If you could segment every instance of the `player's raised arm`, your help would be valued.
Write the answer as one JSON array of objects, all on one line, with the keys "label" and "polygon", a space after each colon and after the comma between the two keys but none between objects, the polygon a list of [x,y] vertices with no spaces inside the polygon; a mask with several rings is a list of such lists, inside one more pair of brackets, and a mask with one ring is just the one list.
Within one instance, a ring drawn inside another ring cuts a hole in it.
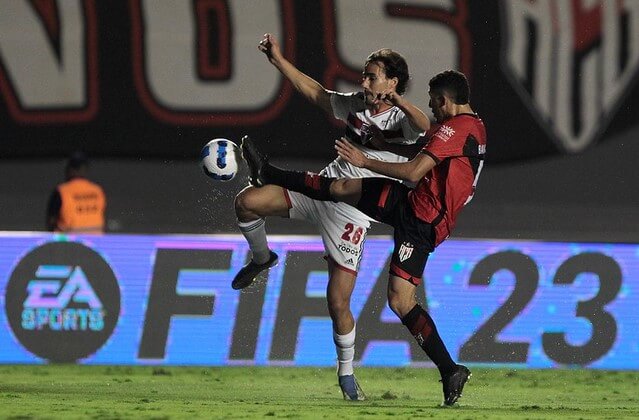
[{"label": "player's raised arm", "polygon": [[330,94],[321,84],[299,70],[283,56],[279,44],[272,34],[266,33],[257,48],[265,54],[271,63],[292,83],[296,90],[304,96],[307,100],[323,109],[327,114],[332,115],[332,108],[330,102]]},{"label": "player's raised arm", "polygon": [[387,92],[380,93],[378,99],[384,101],[401,109],[407,117],[412,127],[424,133],[430,129],[431,124],[429,119],[424,112],[403,96],[394,91],[390,90]]}]

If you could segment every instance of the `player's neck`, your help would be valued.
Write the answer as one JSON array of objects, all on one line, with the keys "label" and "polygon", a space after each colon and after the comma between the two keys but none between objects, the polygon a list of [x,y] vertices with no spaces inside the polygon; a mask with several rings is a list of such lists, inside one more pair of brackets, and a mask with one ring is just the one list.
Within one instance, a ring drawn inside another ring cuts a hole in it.
[{"label": "player's neck", "polygon": [[378,104],[375,104],[371,106],[370,110],[372,115],[376,115],[384,112],[392,108],[393,106],[380,101]]},{"label": "player's neck", "polygon": [[474,114],[473,110],[469,104],[465,104],[461,105],[454,105],[450,111],[449,112],[449,117],[451,117],[462,114]]}]

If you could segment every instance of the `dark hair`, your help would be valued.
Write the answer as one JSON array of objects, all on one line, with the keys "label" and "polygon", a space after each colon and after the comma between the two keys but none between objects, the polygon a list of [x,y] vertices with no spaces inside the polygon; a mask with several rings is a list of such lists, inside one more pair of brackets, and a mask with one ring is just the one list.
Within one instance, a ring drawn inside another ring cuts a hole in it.
[{"label": "dark hair", "polygon": [[443,95],[445,93],[452,99],[454,103],[460,105],[469,103],[470,94],[470,90],[467,78],[463,73],[453,70],[447,70],[435,75],[429,82],[430,91],[435,94]]},{"label": "dark hair", "polygon": [[370,54],[367,59],[365,65],[367,65],[374,62],[383,64],[384,72],[387,78],[398,78],[398,83],[396,89],[397,93],[401,95],[405,93],[409,78],[409,74],[407,62],[402,55],[388,48],[384,48]]},{"label": "dark hair", "polygon": [[77,170],[88,165],[89,162],[87,156],[84,152],[80,151],[74,151],[70,156],[67,162],[66,169],[68,170],[70,169]]}]

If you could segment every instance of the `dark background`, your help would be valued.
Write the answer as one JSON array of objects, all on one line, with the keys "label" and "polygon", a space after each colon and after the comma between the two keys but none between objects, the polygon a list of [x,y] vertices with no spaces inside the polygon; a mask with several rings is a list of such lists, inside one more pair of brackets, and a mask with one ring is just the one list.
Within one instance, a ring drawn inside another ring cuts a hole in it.
[{"label": "dark background", "polygon": [[[97,27],[99,108],[96,116],[89,122],[68,124],[26,124],[16,121],[7,110],[6,102],[0,96],[0,126],[2,130],[1,157],[63,157],[79,147],[96,157],[191,159],[196,158],[204,139],[215,137],[238,139],[245,133],[264,140],[269,154],[283,157],[332,159],[332,148],[327,146],[327,140],[338,137],[341,129],[298,95],[293,94],[280,114],[263,124],[200,125],[178,125],[155,119],[141,103],[133,78],[132,61],[132,7],[140,4],[137,0],[104,2],[85,0],[84,5],[94,5]],[[492,163],[550,155],[562,151],[545,130],[553,124],[552,119],[541,123],[534,118],[521,97],[514,90],[505,73],[500,56],[504,49],[503,10],[497,0],[479,2],[456,0],[457,10],[449,13],[453,18],[464,13],[463,30],[470,35],[470,45],[464,47],[469,53],[468,65],[459,58],[459,67],[467,66],[471,86],[473,107],[486,122],[490,141],[486,158]],[[323,80],[327,68],[326,49],[323,41],[328,30],[323,8],[333,8],[334,1],[313,2],[282,0],[282,4],[290,3],[294,12],[295,28],[295,62],[300,69],[329,88],[333,88],[331,81]],[[609,115],[602,113],[599,134],[592,144],[604,141],[636,125],[635,110],[639,101],[639,87],[636,82],[638,71],[634,69],[635,76],[624,91],[621,105]],[[413,10],[397,2],[381,2],[390,15]],[[536,59],[534,47],[540,29],[531,23],[531,62]],[[625,57],[638,41],[622,38],[621,54]],[[574,51],[574,81],[578,81],[582,51]],[[420,63],[410,63],[413,78],[431,77],[420,72]],[[433,7],[416,10],[435,16],[443,11]],[[296,147],[293,135],[304,137],[303,147]],[[590,50],[596,52],[602,42],[595,37]],[[519,80],[522,87],[530,89],[530,80]],[[55,33],[51,35],[52,46],[60,45]],[[236,36],[244,28],[232,28],[230,36]],[[359,69],[347,69],[354,73],[351,81],[356,82]],[[210,55],[214,64],[218,53],[212,48]],[[355,6],[366,7],[366,1],[351,3]],[[426,17],[424,23],[439,21],[434,17]],[[252,51],[260,39],[255,39],[254,44],[245,46]],[[254,59],[262,61],[263,57],[256,51]],[[573,96],[576,103],[581,99],[577,91]],[[3,71],[10,84],[12,75]],[[633,65],[626,60],[621,67]],[[455,55],[460,53],[444,51],[442,53]],[[0,53],[0,70],[4,69]],[[529,74],[539,70],[531,67]],[[435,44],[437,40],[423,40]],[[624,22],[621,14],[620,25]]]},{"label": "dark background", "polygon": [[[295,169],[318,170],[335,157],[331,143],[341,129],[294,93],[278,116],[260,125],[233,124],[226,126],[178,125],[155,119],[140,102],[132,76],[131,9],[136,0],[103,2],[87,0],[82,4],[95,7],[98,31],[99,111],[89,122],[69,124],[31,124],[17,121],[7,108],[7,91],[0,91],[0,230],[41,230],[44,226],[46,201],[51,190],[62,178],[65,157],[76,148],[86,150],[92,158],[92,176],[105,187],[108,197],[109,231],[125,233],[237,233],[231,200],[247,181],[244,173],[230,183],[216,183],[202,176],[197,159],[201,146],[213,137],[225,137],[237,141],[244,133],[260,139],[276,163]],[[545,126],[553,121],[539,122],[513,88],[499,63],[505,40],[503,16],[499,1],[457,1],[451,16],[468,15],[462,26],[470,34],[472,105],[484,120],[488,131],[488,161],[480,179],[477,196],[462,216],[454,236],[534,239],[635,242],[639,237],[636,157],[639,153],[636,110],[639,99],[636,70],[617,107],[601,111],[599,133],[583,151],[570,155],[549,136]],[[322,82],[328,64],[321,34],[328,30],[322,11],[334,4],[330,1],[292,1],[297,30],[295,48],[296,62],[302,71]],[[315,233],[309,224],[274,219],[269,222],[270,233]],[[633,51],[637,40],[622,37],[623,51]],[[401,3],[383,2],[388,11],[403,7]],[[622,32],[635,21],[622,17]],[[0,68],[10,84],[10,76],[4,69],[0,49]],[[388,230],[378,225],[372,233],[388,234]],[[303,133],[303,141],[296,142],[291,133]],[[602,42],[596,38],[591,48],[596,50]],[[575,78],[579,79],[579,67],[575,65]],[[537,36],[531,23],[530,37]],[[433,15],[443,11],[431,8]],[[411,63],[413,70],[421,63]],[[50,41],[56,44],[55,32]],[[576,107],[581,99],[575,95]]]},{"label": "dark background", "polygon": [[[486,165],[480,179],[476,196],[462,213],[454,236],[460,238],[495,238],[606,242],[637,242],[639,238],[639,196],[636,185],[637,179],[636,158],[639,154],[638,129],[610,139],[578,155],[561,155],[506,164]],[[91,169],[95,179],[102,183],[108,195],[108,215],[110,231],[124,233],[237,233],[232,201],[234,196],[246,183],[245,169],[232,181],[225,183],[216,182],[204,176],[197,160],[99,159],[94,161]],[[4,161],[0,166],[1,230],[43,230],[47,195],[62,175],[65,160],[29,160]],[[317,233],[313,225],[303,222],[272,218],[268,222],[268,232],[278,234]],[[325,161],[275,159],[276,163],[291,168],[312,170],[321,168]],[[389,229],[376,224],[370,234],[389,234]]]}]

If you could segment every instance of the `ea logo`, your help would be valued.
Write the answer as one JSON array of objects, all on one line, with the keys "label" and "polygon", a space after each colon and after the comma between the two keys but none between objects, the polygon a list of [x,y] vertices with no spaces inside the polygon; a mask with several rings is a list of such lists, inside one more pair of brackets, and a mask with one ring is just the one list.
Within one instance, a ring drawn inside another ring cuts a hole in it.
[{"label": "ea logo", "polygon": [[74,362],[95,353],[109,338],[117,323],[120,310],[120,290],[114,274],[110,267],[99,254],[82,244],[70,242],[52,242],[34,249],[21,260],[12,273],[6,288],[5,301],[6,315],[15,336],[24,347],[39,357],[56,362]]}]

